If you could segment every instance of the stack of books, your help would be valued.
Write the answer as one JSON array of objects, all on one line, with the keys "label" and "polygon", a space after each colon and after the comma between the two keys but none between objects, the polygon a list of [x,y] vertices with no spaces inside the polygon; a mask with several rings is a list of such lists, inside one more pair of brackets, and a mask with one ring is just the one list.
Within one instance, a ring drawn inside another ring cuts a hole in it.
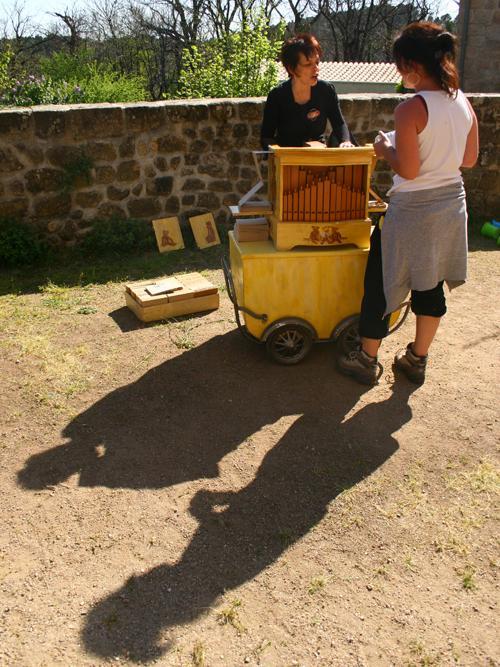
[{"label": "stack of books", "polygon": [[257,213],[262,211],[266,212],[270,210],[272,211],[272,207],[269,200],[249,200],[239,205],[239,211],[242,213],[247,211],[251,211]]},{"label": "stack of books", "polygon": [[258,218],[250,218],[238,220],[234,226],[234,237],[239,242],[245,242],[266,241],[269,237],[269,227],[267,219],[263,217]]}]

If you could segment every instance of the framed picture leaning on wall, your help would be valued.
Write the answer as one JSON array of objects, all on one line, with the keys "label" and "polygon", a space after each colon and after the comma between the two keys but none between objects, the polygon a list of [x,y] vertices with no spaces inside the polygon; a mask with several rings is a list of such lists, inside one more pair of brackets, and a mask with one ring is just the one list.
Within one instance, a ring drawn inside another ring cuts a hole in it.
[{"label": "framed picture leaning on wall", "polygon": [[208,213],[188,218],[194,235],[197,246],[202,249],[220,244],[220,240],[219,236],[212,213]]},{"label": "framed picture leaning on wall", "polygon": [[177,217],[169,217],[171,218],[166,218],[154,220],[152,222],[158,246],[160,253],[183,249],[185,246],[180,227],[179,221]]}]

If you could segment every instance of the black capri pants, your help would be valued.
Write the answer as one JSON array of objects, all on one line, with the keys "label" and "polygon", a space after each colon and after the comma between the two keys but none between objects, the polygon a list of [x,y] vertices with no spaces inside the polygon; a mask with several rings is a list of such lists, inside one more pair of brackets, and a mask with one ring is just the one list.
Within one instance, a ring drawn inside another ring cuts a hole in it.
[{"label": "black capri pants", "polygon": [[[359,332],[362,337],[374,339],[382,339],[388,335],[390,314],[384,317],[386,302],[383,287],[382,258],[381,249],[381,233],[378,224],[374,228],[371,238],[370,248],[364,280],[364,294],[361,309]],[[411,290],[411,309],[414,314],[436,317],[442,317],[446,312],[446,301],[443,288],[443,281],[440,281],[434,288],[424,291]]]}]

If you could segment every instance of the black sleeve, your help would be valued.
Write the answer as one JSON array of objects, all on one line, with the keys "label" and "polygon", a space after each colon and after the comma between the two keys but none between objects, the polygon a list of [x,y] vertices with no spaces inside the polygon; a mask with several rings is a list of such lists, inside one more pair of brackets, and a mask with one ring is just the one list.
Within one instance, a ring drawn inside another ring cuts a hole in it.
[{"label": "black sleeve", "polygon": [[335,89],[333,85],[327,83],[328,87],[327,95],[328,94],[327,112],[328,118],[332,127],[332,130],[339,143],[346,141],[352,141],[350,132],[341,112],[338,97]]},{"label": "black sleeve", "polygon": [[279,96],[276,88],[269,92],[264,108],[260,139],[263,150],[268,150],[270,144],[275,143],[276,130],[278,125],[279,107]]}]

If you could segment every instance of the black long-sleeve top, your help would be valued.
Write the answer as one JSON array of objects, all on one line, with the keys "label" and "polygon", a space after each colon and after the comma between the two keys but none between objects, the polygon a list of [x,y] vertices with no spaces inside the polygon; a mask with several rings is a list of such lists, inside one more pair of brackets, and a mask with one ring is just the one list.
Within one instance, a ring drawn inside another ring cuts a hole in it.
[{"label": "black long-sleeve top", "polygon": [[287,147],[303,146],[306,141],[323,141],[327,118],[332,126],[333,133],[339,142],[350,141],[350,133],[341,112],[337,95],[334,86],[322,80],[318,80],[317,84],[311,87],[311,98],[307,103],[301,104],[296,103],[293,97],[291,78],[276,87],[269,92],[265,105],[261,133],[261,144],[265,151],[271,143]]}]

